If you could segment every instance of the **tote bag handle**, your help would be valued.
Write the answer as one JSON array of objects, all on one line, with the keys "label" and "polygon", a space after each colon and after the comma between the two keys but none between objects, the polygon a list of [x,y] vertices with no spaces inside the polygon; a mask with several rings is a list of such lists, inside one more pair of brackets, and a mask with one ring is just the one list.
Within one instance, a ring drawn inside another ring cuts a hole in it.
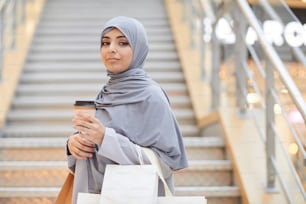
[{"label": "tote bag handle", "polygon": [[159,158],[156,155],[153,151],[149,148],[142,147],[142,149],[145,153],[151,163],[155,168],[160,179],[163,183],[165,191],[165,196],[173,196],[172,193],[169,188],[165,180],[163,175]]}]

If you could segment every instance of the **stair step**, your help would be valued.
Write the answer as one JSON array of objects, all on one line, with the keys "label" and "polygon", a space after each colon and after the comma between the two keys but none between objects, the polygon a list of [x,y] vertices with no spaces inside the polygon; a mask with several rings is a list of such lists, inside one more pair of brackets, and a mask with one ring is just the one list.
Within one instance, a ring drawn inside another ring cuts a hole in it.
[{"label": "stair step", "polygon": [[[179,196],[202,196],[204,195],[209,198],[212,197],[236,197],[240,196],[240,188],[237,186],[229,186],[207,187],[199,187],[195,186],[187,187],[189,186],[185,187],[176,187],[176,195]],[[0,197],[54,197],[56,196],[60,189],[59,187],[4,187],[6,188],[0,187]]]},{"label": "stair step", "polygon": [[[61,147],[29,147],[31,146],[25,147],[8,147],[0,149],[0,161],[58,161],[62,161],[66,160],[65,146],[67,138],[59,145]],[[186,146],[187,156],[189,160],[223,160],[227,157],[224,152],[224,148],[216,147],[210,146],[212,147],[206,147],[195,149],[191,147]],[[18,138],[11,138],[14,139],[20,139]]]},{"label": "stair step", "polygon": [[[71,43],[76,43],[81,46],[81,45],[86,44],[95,44],[100,47],[100,42],[99,38],[100,38],[99,34],[99,30],[96,35],[92,37],[84,36],[68,36],[68,38],[65,36],[50,37],[46,36],[36,36],[33,40],[33,45],[35,46],[43,44],[65,44],[69,45]],[[148,36],[148,39],[151,44],[158,42],[161,43],[173,43],[173,37],[170,35],[161,36],[157,36],[153,35],[155,36]]]},{"label": "stair step", "polygon": [[[48,45],[34,46],[31,47],[30,52],[34,54],[39,52],[50,53],[57,52],[55,53],[72,52],[89,52],[87,51],[94,52],[98,52],[99,54],[99,45],[96,43],[93,44],[85,44],[81,46],[76,44],[72,44],[68,46],[65,44]],[[171,43],[156,43],[151,46],[150,47],[150,52],[166,52],[175,51],[175,46]]]},{"label": "stair step", "polygon": [[[2,186],[12,187],[13,186],[30,186],[60,186],[64,179],[68,169],[66,161],[0,161],[0,182]],[[232,170],[230,161],[227,160],[223,161],[189,161],[189,168],[175,172],[174,177],[175,185],[178,186],[218,186],[231,185],[231,176]]]},{"label": "stair step", "polygon": [[[28,62],[38,61],[90,61],[94,62],[95,61],[99,61],[102,65],[100,53],[98,50],[98,46],[96,51],[78,52],[69,52],[64,54],[60,53],[48,53],[42,52],[36,53],[33,55],[31,55],[27,58]],[[170,61],[174,61],[178,60],[178,56],[177,56],[176,52],[170,51],[161,51],[159,52],[152,52],[148,54],[148,56],[147,60],[150,61],[165,61],[169,60]]]},{"label": "stair step", "polygon": [[[90,93],[96,94],[100,91],[101,87],[101,84],[91,83],[81,84],[77,83],[63,84],[55,84],[51,83],[47,84],[46,83],[44,84],[21,84],[17,89],[18,96],[37,95],[44,96],[49,95],[73,95],[82,94],[83,92],[87,94]],[[163,83],[159,85],[168,93],[168,95],[174,94],[187,95],[187,88],[185,84],[183,83]]]},{"label": "stair step", "polygon": [[[58,61],[51,62],[47,62],[41,61],[39,62],[26,62],[25,66],[24,67],[25,72],[39,72],[43,73],[48,72],[48,73],[53,72],[57,72],[59,71],[64,73],[73,71],[76,72],[86,72],[88,73],[93,72],[102,73],[106,73],[105,69],[101,62],[72,62],[74,61],[68,62],[56,62]],[[152,62],[147,62],[144,66],[144,70],[145,70],[151,73],[152,72],[172,72],[181,71],[180,63],[176,61],[162,61],[164,62],[156,61],[150,61]]]},{"label": "stair step", "polygon": [[[40,109],[27,109],[25,110],[14,110],[10,111],[7,117],[7,119],[8,123],[13,124],[21,123],[25,124],[25,123],[29,124],[34,123],[52,123],[52,124],[56,123],[68,125],[71,125],[71,121],[73,117],[74,113],[72,109],[68,110],[57,110],[59,111]],[[195,122],[195,120],[193,112],[189,109],[181,109],[179,110],[175,109],[174,112],[175,116],[179,123],[184,124],[191,124]]]},{"label": "stair step", "polygon": [[206,136],[204,137],[185,137],[184,140],[184,144],[189,147],[195,148],[210,147],[224,147],[224,141],[222,137],[212,136]]},{"label": "stair step", "polygon": [[45,84],[23,84],[19,86],[18,86],[17,90],[18,96],[60,96],[83,95],[83,93],[86,95],[93,94],[91,95],[96,95],[101,89],[101,85],[96,83],[91,83],[81,84],[77,83],[63,84],[58,83],[56,84],[51,84],[53,83],[48,84],[44,83]]},{"label": "stair step", "polygon": [[[109,18],[101,16],[100,18],[92,19],[89,21],[86,19],[76,19],[78,20],[72,19],[65,19],[63,18],[59,20],[61,21],[56,21],[53,17],[47,16],[41,16],[40,24],[38,25],[37,30],[47,28],[85,28],[85,29],[89,27],[94,28],[101,28],[104,24]],[[168,20],[166,17],[160,16],[161,17],[149,18],[142,18],[141,20],[145,28],[158,27],[165,27],[169,26]]]},{"label": "stair step", "polygon": [[25,137],[20,137],[18,138],[0,138],[0,161],[59,161],[66,161],[66,155],[65,148],[67,137],[41,137],[37,138]]},{"label": "stair step", "polygon": [[[67,162],[65,161],[0,161],[0,171],[15,171],[34,170],[38,170],[42,171],[47,170],[62,170],[66,168],[67,168]],[[183,170],[177,171],[178,174],[183,174],[181,173],[192,171],[192,172],[197,171],[213,171],[232,170],[231,161],[227,160],[201,160],[203,161],[190,160],[189,163],[189,167]]]},{"label": "stair step", "polygon": [[6,187],[60,187],[63,182],[68,171],[66,166],[62,166],[61,169],[51,169],[41,168],[43,169],[37,168],[35,171],[33,166],[32,169],[19,170],[1,171],[0,172],[0,178],[1,186]]},{"label": "stair step", "polygon": [[67,162],[65,161],[5,161],[0,163],[0,182],[2,187],[53,187],[61,185],[68,171]]},{"label": "stair step", "polygon": [[[0,137],[0,149],[3,148],[63,148],[67,138],[65,137],[38,137],[32,138],[28,137],[12,138],[6,138]],[[187,148],[213,148],[213,147],[217,148],[221,148],[225,145],[222,137],[214,136],[191,137],[185,136],[184,138],[183,136],[184,144]]]},{"label": "stair step", "polygon": [[[105,74],[101,73],[98,74],[94,73],[60,73],[62,74],[56,73],[24,73],[21,77],[20,79],[21,83],[51,83],[49,82],[58,83],[74,83],[79,82],[77,83],[87,82],[91,83],[95,82],[102,85],[106,82],[108,78]],[[176,72],[174,73],[171,72],[167,73],[150,73],[150,75],[155,81],[160,82],[174,83],[174,82],[178,83],[183,83],[184,81],[184,77],[182,73]]]},{"label": "stair step", "polygon": [[232,170],[232,164],[230,160],[203,160],[199,161],[195,160],[189,160],[189,167],[184,170],[180,170],[183,171],[205,171],[210,171],[227,170]]},{"label": "stair step", "polygon": [[[136,11],[135,10],[125,9],[128,7],[122,7],[118,6],[116,10],[112,9],[108,10],[106,8],[102,9],[86,11],[86,9],[81,10],[77,9],[80,12],[74,12],[71,10],[69,10],[73,12],[61,11],[58,10],[61,8],[57,7],[53,10],[55,11],[47,11],[47,12],[43,14],[43,17],[48,19],[59,20],[65,19],[66,20],[73,20],[80,19],[80,15],[83,20],[85,19],[89,21],[93,19],[99,19],[100,16],[101,18],[101,10],[103,10],[103,15],[108,16],[117,16],[121,15],[126,16],[132,16],[135,18],[155,18],[157,17],[164,18],[168,17],[163,12],[159,12],[154,9],[152,9],[156,11],[146,11],[148,10],[143,11],[143,9],[140,9]],[[148,7],[146,4],[144,7]],[[163,11],[163,9],[160,10]]]},{"label": "stair step", "polygon": [[[13,107],[17,109],[25,108],[38,109],[45,108],[43,109],[49,108],[54,109],[70,109],[70,111],[73,107],[73,104],[75,100],[83,100],[87,99],[91,100],[96,96],[96,92],[94,95],[88,95],[88,97],[72,96],[63,96],[56,98],[52,96],[24,96],[16,97],[12,103]],[[171,104],[174,108],[177,107],[181,108],[186,107],[190,107],[191,105],[190,98],[186,96],[169,96],[169,101],[170,99]]]},{"label": "stair step", "polygon": [[[63,137],[37,137],[33,138],[29,137],[7,138],[0,138],[0,161],[62,161],[66,160],[65,146],[67,140],[67,136]],[[214,136],[207,137],[185,137],[183,138],[187,153],[188,159],[196,161],[197,160],[225,160],[224,145],[223,138]]]},{"label": "stair step", "polygon": [[[66,137],[72,134],[76,131],[70,126],[72,125],[67,125],[53,124],[47,125],[47,124],[36,122],[38,123],[33,123],[33,125],[31,126],[27,124],[23,123],[19,124],[15,124],[7,125],[7,126],[3,128],[2,133],[4,137]],[[193,125],[187,125],[189,124],[185,125],[181,125],[181,130],[183,135],[190,136],[194,136],[199,134],[198,129],[198,128]]]},{"label": "stair step", "polygon": [[[92,11],[96,11],[101,17],[101,10],[108,10],[110,9],[111,11],[120,9],[120,11],[124,10],[131,5],[130,2],[118,1],[108,5],[104,3],[109,1],[91,1],[90,3],[78,1],[77,0],[75,4],[70,4],[67,2],[60,2],[56,1],[55,3],[51,2],[47,4],[49,9],[48,9],[46,13],[52,11],[56,12],[52,15],[56,15],[58,10],[63,11],[63,13],[66,13],[68,9],[68,11],[82,11],[90,13],[92,13]],[[140,7],[145,6],[155,11],[159,9],[163,10],[161,13],[163,13],[164,15],[164,5],[157,2],[158,3],[153,3],[149,1],[134,1],[136,0],[132,1]],[[145,11],[149,12],[152,10],[147,10]],[[138,10],[133,9],[134,12]]]},{"label": "stair step", "polygon": [[4,129],[3,127],[2,133],[4,137],[67,137],[75,132],[75,130],[70,126],[66,125],[50,124],[52,125],[40,124],[30,126],[26,124],[18,124],[14,125],[7,125]]},{"label": "stair step", "polygon": [[[240,195],[240,188],[237,186],[177,186],[175,190],[176,190],[176,195],[179,196],[187,196],[185,195],[192,196],[203,196],[203,195],[208,198],[215,197],[239,197]],[[223,202],[226,203],[228,202]]]},{"label": "stair step", "polygon": [[[26,110],[19,108],[19,110],[15,110],[10,112],[8,115],[6,120],[8,125],[19,125],[17,124],[30,125],[37,126],[45,124],[50,126],[58,124],[61,125],[70,125],[72,124],[71,120],[72,120],[74,114],[72,108],[70,109],[72,110],[60,109],[56,109],[45,111],[40,109],[34,108],[36,109],[28,109]],[[174,113],[179,124],[183,126],[184,125],[194,125],[195,120],[194,115],[190,110],[186,109],[185,111],[181,109],[180,110],[176,109],[174,109]]]},{"label": "stair step", "polygon": [[30,138],[29,137],[19,138],[1,138],[0,136],[0,149],[9,148],[64,148],[66,143],[67,137],[56,137],[58,138],[50,137]]},{"label": "stair step", "polygon": [[[1,138],[0,136],[0,149],[5,148],[64,148],[64,147],[66,143],[67,137],[48,137],[32,138],[28,137],[20,138]],[[188,148],[204,148],[217,147],[221,148],[225,146],[223,139],[223,138],[215,136],[206,136],[204,137],[183,137],[184,145]]]},{"label": "stair step", "polygon": [[199,160],[195,161],[189,159],[189,167],[185,169],[175,172],[174,175],[175,186],[218,186],[231,185],[233,184],[232,177],[232,170],[231,161],[227,160]]},{"label": "stair step", "polygon": [[[101,29],[99,26],[95,26],[97,27],[87,27],[85,30],[84,27],[62,27],[59,29],[57,29],[53,27],[47,27],[41,28],[41,27],[36,31],[36,35],[39,36],[51,36],[53,37],[61,35],[64,36],[70,36],[74,35],[79,36],[95,36],[100,33]],[[171,28],[167,26],[159,27],[147,27],[146,30],[148,36],[159,35],[167,35],[171,32]]]},{"label": "stair step", "polygon": [[37,198],[52,197],[56,197],[60,189],[59,187],[0,187],[0,198],[19,198],[17,197],[24,198],[32,198],[30,197]]},{"label": "stair step", "polygon": [[184,145],[186,146],[186,150],[188,158],[188,160],[225,160],[226,158],[225,149],[225,145],[222,137],[214,136],[206,136],[204,137],[184,137]]},{"label": "stair step", "polygon": [[153,4],[147,1],[142,2],[138,2],[134,3],[137,4],[137,8],[147,7],[151,10],[145,9],[125,9],[131,6],[127,3],[125,3],[114,5],[112,4],[108,6],[105,1],[104,4],[93,4],[85,5],[87,4],[82,5],[81,3],[74,5],[69,4],[69,6],[66,4],[48,4],[48,11],[44,12],[44,16],[49,16],[56,17],[56,15],[63,17],[72,17],[75,19],[79,18],[80,16],[85,17],[91,17],[95,16],[100,17],[101,15],[101,11],[103,12],[103,16],[109,16],[126,15],[130,16],[134,14],[134,16],[141,17],[152,17],[161,15],[165,16],[164,6],[160,5]]},{"label": "stair step", "polygon": [[[0,149],[0,161],[66,161],[66,157],[65,146],[67,138],[65,138],[65,139],[59,147],[8,147]],[[11,138],[14,139],[18,139],[16,138]]]},{"label": "stair step", "polygon": [[65,161],[1,161],[0,164],[0,172],[7,171],[30,171],[28,170],[35,171],[46,171],[53,170],[51,171],[60,170],[67,170],[67,162]]}]

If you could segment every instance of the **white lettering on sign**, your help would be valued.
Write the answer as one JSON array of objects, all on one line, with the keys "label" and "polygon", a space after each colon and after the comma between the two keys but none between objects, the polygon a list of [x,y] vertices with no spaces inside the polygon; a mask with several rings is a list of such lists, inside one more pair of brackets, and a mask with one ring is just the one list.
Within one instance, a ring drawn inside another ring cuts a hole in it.
[{"label": "white lettering on sign", "polygon": [[232,25],[224,18],[221,18],[218,22],[216,26],[216,35],[218,39],[226,44],[231,44],[235,43],[236,39],[235,35],[232,29]]},{"label": "white lettering on sign", "polygon": [[263,28],[264,34],[269,42],[272,44],[274,44],[277,46],[281,46],[284,44],[284,40],[282,36],[284,27],[279,23],[280,22],[268,20],[263,23]]},{"label": "white lettering on sign", "polygon": [[[268,41],[273,45],[278,46],[283,46],[286,42],[289,46],[296,47],[306,46],[306,24],[302,25],[301,23],[297,22],[290,22],[284,26],[280,23],[276,21],[269,20],[264,22],[262,27],[264,35]],[[232,22],[229,22],[226,18],[221,18],[216,25],[216,35],[219,40],[225,44],[234,44],[236,41],[236,37],[232,28]],[[204,34],[203,38],[205,42],[210,41],[212,32],[212,22],[204,18]],[[246,33],[246,43],[252,45],[258,41],[258,37],[256,33],[253,28],[249,27]]]},{"label": "white lettering on sign", "polygon": [[286,40],[288,44],[294,47],[299,47],[306,44],[305,40],[306,34],[305,26],[304,26],[297,22],[289,22],[285,28],[284,35]]}]

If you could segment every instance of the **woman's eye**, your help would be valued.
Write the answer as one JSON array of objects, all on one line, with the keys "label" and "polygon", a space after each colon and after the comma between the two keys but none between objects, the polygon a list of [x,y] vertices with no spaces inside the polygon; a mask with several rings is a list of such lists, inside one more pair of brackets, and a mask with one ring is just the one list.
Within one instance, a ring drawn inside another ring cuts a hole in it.
[{"label": "woman's eye", "polygon": [[129,44],[129,42],[120,42],[119,44],[122,46],[128,46]]},{"label": "woman's eye", "polygon": [[101,42],[101,46],[106,46],[110,44],[109,42]]}]

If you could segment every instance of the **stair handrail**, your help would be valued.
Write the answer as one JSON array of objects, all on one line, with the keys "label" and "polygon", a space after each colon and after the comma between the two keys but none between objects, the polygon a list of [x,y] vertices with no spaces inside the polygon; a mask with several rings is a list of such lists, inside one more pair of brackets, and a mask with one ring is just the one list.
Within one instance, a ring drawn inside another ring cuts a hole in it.
[{"label": "stair handrail", "polygon": [[[237,0],[237,3],[249,23],[257,34],[258,39],[265,54],[268,58],[274,69],[276,69],[280,75],[281,78],[293,100],[301,114],[305,122],[306,120],[306,105],[302,95],[297,87],[295,83],[290,76],[285,66],[273,47],[266,39],[262,30],[254,14],[251,10],[248,4],[243,0]],[[267,155],[271,163],[270,165],[278,171],[277,167],[275,165],[274,159],[274,155]],[[267,145],[267,152],[269,152],[269,148],[273,148],[274,150],[275,142],[270,140],[274,144]],[[305,192],[304,190],[299,179],[299,187],[305,198]],[[266,138],[272,140],[275,135],[275,131],[273,131],[272,136],[267,135]],[[300,149],[302,153],[305,161],[306,155],[304,148]],[[275,184],[275,181],[269,181],[272,188]],[[289,194],[286,193],[289,203],[291,203]],[[269,106],[271,107],[267,107],[267,110],[273,110],[273,107]],[[282,183],[283,188],[286,189],[286,186]],[[288,162],[291,164],[292,162],[287,158]],[[272,95],[272,101],[274,98]],[[273,177],[273,175],[270,176]]]},{"label": "stair handrail", "polygon": [[[244,16],[248,22],[257,34],[258,39],[265,54],[269,61],[267,62],[272,68],[277,70],[281,78],[298,109],[301,113],[305,121],[305,102],[300,92],[292,79],[289,74],[285,66],[273,47],[266,39],[264,36],[264,33],[259,24],[255,16],[251,10],[249,6],[245,1],[237,0],[237,4],[239,5],[240,9],[244,14]],[[266,138],[265,142],[266,144],[268,165],[267,168],[268,175],[267,176],[267,190],[273,192],[275,187],[275,175],[277,174],[280,180],[281,185],[284,190],[288,203],[293,203],[291,196],[285,183],[283,178],[281,177],[279,169],[275,160],[275,138],[279,139],[279,135],[277,135],[274,124],[274,110],[273,112],[274,101],[277,101],[275,92],[273,91],[274,87],[274,78],[272,69],[270,69],[268,64],[268,67],[266,77],[266,84],[268,84],[267,90],[266,103],[266,115],[267,119],[266,130]],[[286,159],[295,178],[297,182],[299,188],[305,200],[305,192],[302,184],[294,169],[292,162],[289,157],[285,152],[285,148],[282,145],[281,147],[285,154]],[[305,151],[298,138],[293,134],[297,144],[298,144],[303,156],[305,162],[306,157]]]},{"label": "stair handrail", "polygon": [[[306,152],[304,148],[303,144],[299,137],[297,132],[290,123],[288,116],[285,112],[285,111],[281,110],[283,117],[286,121],[298,148],[300,151],[303,157],[303,163],[302,165],[306,166]],[[271,18],[279,23],[283,26],[284,26],[284,24],[282,20],[278,15],[273,9],[271,5],[266,1],[265,0],[261,0],[257,3],[259,3],[270,17]],[[290,46],[290,48],[298,61],[299,62],[304,66],[304,69],[306,66],[306,59],[305,55],[301,50],[299,47],[294,47]],[[300,23],[299,21],[290,10],[288,6],[284,1],[285,0],[279,0],[279,4],[278,5],[285,7],[286,11],[288,11],[291,16],[296,22]],[[298,102],[298,108],[297,108],[302,114],[304,121],[306,121],[305,118],[305,114],[303,114],[303,110],[299,109],[300,104]],[[280,104],[280,102],[277,98],[276,94],[274,92],[274,100],[278,103],[276,104]],[[302,187],[302,183],[299,183],[301,189]],[[303,106],[305,111],[305,105],[301,105]],[[292,164],[290,168],[294,168]],[[287,158],[288,161],[291,158]],[[304,192],[304,197],[306,196]],[[300,101],[304,101],[303,99]],[[294,97],[291,98],[295,99]]]},{"label": "stair handrail", "polygon": [[[264,53],[268,60],[267,63],[271,65],[269,73],[263,73],[267,79],[268,77],[267,84],[269,84],[267,97],[268,99],[265,104],[266,108],[265,109],[267,117],[266,132],[266,139],[262,140],[266,143],[268,164],[267,169],[268,174],[267,177],[267,191],[273,191],[275,187],[275,175],[277,174],[280,180],[280,182],[286,196],[288,202],[292,204],[292,199],[290,194],[288,191],[288,187],[281,176],[279,169],[275,161],[275,138],[279,139],[274,126],[274,101],[276,101],[275,92],[273,92],[274,86],[274,81],[273,70],[277,70],[294,103],[301,114],[302,118],[306,121],[306,105],[302,95],[292,78],[290,76],[284,64],[275,50],[265,37],[264,33],[259,24],[256,17],[247,1],[243,0],[229,1],[221,0],[216,2],[220,4],[223,3],[227,4],[229,3],[238,4],[239,9],[245,19],[257,34],[258,40]],[[305,191],[299,177],[298,177],[291,161],[288,155],[285,155],[290,168],[294,176],[300,190],[303,195],[304,199],[306,199]],[[245,103],[246,101],[239,103],[239,100],[245,96],[246,86],[238,83],[238,86],[242,87],[241,94],[236,97],[241,111],[245,111]],[[306,165],[306,154],[304,149],[299,141],[299,139],[293,132],[294,138],[298,144],[304,160],[304,165]],[[243,62],[240,67],[240,71],[243,72],[239,79],[243,76],[249,77],[251,75],[246,68],[246,66]],[[293,51],[300,62],[305,63],[305,56],[301,56],[301,53],[299,49],[293,49]],[[209,1],[212,3],[204,9],[204,11],[212,7],[211,6],[216,1]],[[261,0],[261,2],[268,3],[264,0]],[[204,8],[206,4],[201,4]],[[285,150],[282,145],[282,150]],[[211,100],[213,104],[213,97]],[[220,92],[216,93],[220,95]]]}]

